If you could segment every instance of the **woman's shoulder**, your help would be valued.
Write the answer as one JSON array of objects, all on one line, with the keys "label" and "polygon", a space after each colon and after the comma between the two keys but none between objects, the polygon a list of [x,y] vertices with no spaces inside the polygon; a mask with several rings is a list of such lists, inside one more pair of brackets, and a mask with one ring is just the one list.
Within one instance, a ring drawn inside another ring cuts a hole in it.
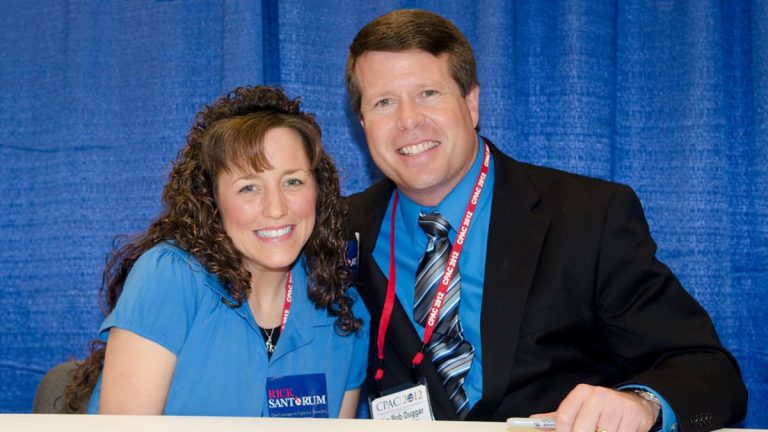
[{"label": "woman's shoulder", "polygon": [[346,295],[352,300],[352,312],[355,318],[359,318],[363,320],[366,325],[370,320],[370,315],[361,297],[359,292],[355,286],[349,286],[346,291]]},{"label": "woman's shoulder", "polygon": [[191,272],[195,273],[199,272],[208,273],[199,261],[192,254],[170,242],[161,242],[144,252],[137,260],[133,267],[132,271],[173,272]]},{"label": "woman's shoulder", "polygon": [[140,285],[145,290],[154,287],[164,290],[171,286],[179,286],[196,289],[201,286],[206,285],[217,284],[217,279],[190,253],[169,242],[161,242],[144,252],[133,265],[126,281],[126,286]]}]

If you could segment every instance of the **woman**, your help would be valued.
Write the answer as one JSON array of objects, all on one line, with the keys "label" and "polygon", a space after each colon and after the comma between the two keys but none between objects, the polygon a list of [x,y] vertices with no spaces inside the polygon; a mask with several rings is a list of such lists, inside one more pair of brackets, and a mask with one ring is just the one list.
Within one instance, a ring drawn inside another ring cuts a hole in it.
[{"label": "woman", "polygon": [[367,314],[355,291],[346,289],[350,279],[345,256],[343,230],[344,207],[340,198],[337,171],[321,146],[320,129],[312,116],[300,111],[300,101],[288,99],[282,91],[266,87],[238,88],[200,112],[163,191],[165,210],[145,233],[114,252],[103,274],[109,313],[98,334],[107,346],[97,344],[65,395],[70,404],[95,385],[88,412],[194,415],[354,417],[365,372],[367,349]]}]

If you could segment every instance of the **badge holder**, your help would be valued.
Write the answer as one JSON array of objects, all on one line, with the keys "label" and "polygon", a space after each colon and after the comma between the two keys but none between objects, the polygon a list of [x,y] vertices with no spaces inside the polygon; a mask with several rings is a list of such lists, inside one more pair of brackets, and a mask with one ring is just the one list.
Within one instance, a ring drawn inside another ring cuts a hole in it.
[{"label": "badge holder", "polygon": [[399,420],[432,421],[434,419],[429,398],[429,393],[427,387],[426,378],[420,377],[414,366],[411,370],[412,383],[408,383],[383,391],[379,387],[379,397],[369,396],[369,404],[371,416],[374,420]]}]

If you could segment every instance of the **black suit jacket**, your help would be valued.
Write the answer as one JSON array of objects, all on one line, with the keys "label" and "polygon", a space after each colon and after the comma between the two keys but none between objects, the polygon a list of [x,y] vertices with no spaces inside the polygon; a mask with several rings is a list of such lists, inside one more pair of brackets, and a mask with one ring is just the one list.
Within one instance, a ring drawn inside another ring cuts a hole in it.
[{"label": "black suit jacket", "polygon": [[[580,383],[614,387],[624,384],[645,384],[662,394],[675,410],[681,431],[715,429],[744,417],[747,395],[735,360],[721,345],[708,314],[680,285],[669,269],[654,258],[656,249],[638,199],[630,187],[516,162],[491,145],[495,174],[480,325],[482,345],[483,394],[466,419],[504,421],[507,417],[554,411],[567,393]],[[386,278],[371,256],[394,185],[385,179],[365,191],[350,197],[350,233],[360,233],[357,286],[372,316],[369,376],[377,369],[376,337],[386,290]],[[401,305],[397,301],[386,337],[383,387],[388,388],[411,381],[410,363],[421,342]],[[417,368],[427,382],[436,419],[456,419],[456,414],[432,364],[427,359]]]}]

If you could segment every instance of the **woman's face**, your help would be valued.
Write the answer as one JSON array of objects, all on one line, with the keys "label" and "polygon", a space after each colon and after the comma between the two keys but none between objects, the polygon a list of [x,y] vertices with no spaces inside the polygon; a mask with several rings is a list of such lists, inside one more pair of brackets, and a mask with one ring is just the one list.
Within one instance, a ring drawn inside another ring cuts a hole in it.
[{"label": "woman's face", "polygon": [[217,180],[217,200],[224,228],[243,258],[244,267],[254,275],[267,271],[286,271],[297,258],[313,231],[316,215],[317,187],[301,137],[293,129],[283,127],[270,130],[264,137],[264,153],[272,168],[259,172],[251,170],[244,171],[233,167],[221,173]]}]

